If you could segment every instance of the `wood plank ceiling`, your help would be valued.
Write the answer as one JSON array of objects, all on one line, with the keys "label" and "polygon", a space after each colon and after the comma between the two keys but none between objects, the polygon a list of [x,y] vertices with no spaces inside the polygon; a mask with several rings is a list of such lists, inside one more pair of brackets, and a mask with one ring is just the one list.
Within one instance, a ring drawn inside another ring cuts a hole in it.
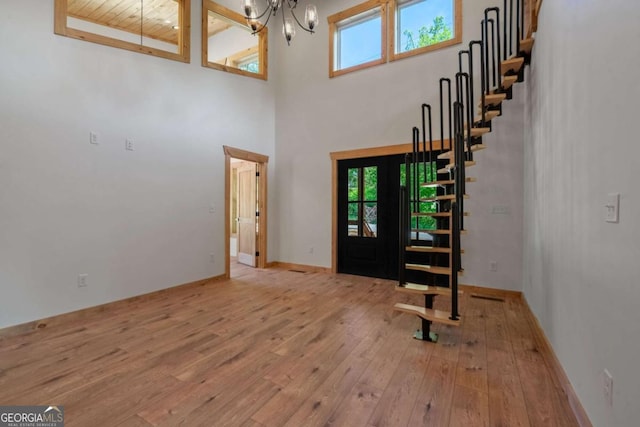
[{"label": "wood plank ceiling", "polygon": [[135,34],[142,34],[146,37],[173,44],[178,44],[179,9],[181,0],[68,0],[68,16],[104,26]]}]

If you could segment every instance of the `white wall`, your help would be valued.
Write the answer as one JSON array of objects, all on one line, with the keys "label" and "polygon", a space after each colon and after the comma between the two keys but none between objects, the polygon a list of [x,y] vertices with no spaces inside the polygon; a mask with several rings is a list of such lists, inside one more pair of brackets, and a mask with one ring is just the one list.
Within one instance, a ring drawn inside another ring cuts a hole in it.
[{"label": "white wall", "polygon": [[[452,77],[457,70],[457,52],[467,46],[469,40],[480,38],[480,21],[485,7],[494,5],[494,1],[464,1],[463,30],[465,44],[328,79],[328,28],[326,17],[360,1],[333,1],[320,2],[319,9],[322,19],[314,36],[299,32],[289,48],[277,37],[272,47],[280,70],[277,77],[276,130],[278,169],[277,173],[280,249],[280,261],[325,266],[331,266],[331,173],[330,152],[411,142],[411,128],[420,123],[420,106],[424,101],[435,105],[439,102],[438,83],[440,76]],[[470,200],[467,205],[472,214],[468,224],[469,232],[463,243],[468,254],[464,257],[466,283],[509,289],[521,289],[522,145],[522,102],[509,101],[507,116],[494,121],[496,133],[487,138],[488,150],[477,155],[478,166],[468,172],[479,180],[469,186]],[[511,214],[498,216],[489,214],[493,205],[508,206]],[[498,262],[498,272],[489,274],[489,260]],[[439,127],[436,123],[434,134],[439,136]]]},{"label": "white wall", "polygon": [[[470,198],[464,202],[464,210],[470,212],[463,225],[469,232],[461,237],[461,246],[465,251],[463,258],[464,275],[460,279],[462,283],[519,291],[522,291],[522,268],[523,192],[524,88],[518,83],[513,88],[513,99],[503,102],[503,114],[492,121],[492,132],[483,137],[483,142],[488,148],[473,154],[477,165],[467,169],[467,176],[477,177],[477,182],[468,184],[466,190]],[[491,262],[497,263],[497,271],[491,271]]]},{"label": "white wall", "polygon": [[[543,3],[528,85],[526,117],[525,166],[524,291],[527,299],[541,323],[593,424],[604,427],[634,427],[640,422],[640,371],[637,364],[640,353],[640,294],[637,265],[640,255],[640,201],[638,195],[640,147],[637,136],[640,53],[640,4],[623,0],[581,2],[558,0]],[[604,222],[606,195],[611,192],[620,193],[620,223],[614,224]],[[613,408],[609,407],[603,396],[602,371],[606,368],[614,377]]]},{"label": "white wall", "polygon": [[[224,144],[274,156],[274,96],[272,83],[200,67],[200,5],[193,1],[191,65],[53,35],[53,1],[25,0],[17,2],[0,2],[0,184],[0,328],[156,290],[224,273]],[[88,288],[77,288],[77,275],[88,273]],[[124,150],[124,139],[131,136],[137,145],[132,153]],[[89,131],[99,132],[100,145],[89,145]],[[270,249],[277,247],[277,234],[271,233]],[[216,264],[209,263],[209,253],[214,253]],[[209,205],[214,204],[215,213],[209,213]]]}]

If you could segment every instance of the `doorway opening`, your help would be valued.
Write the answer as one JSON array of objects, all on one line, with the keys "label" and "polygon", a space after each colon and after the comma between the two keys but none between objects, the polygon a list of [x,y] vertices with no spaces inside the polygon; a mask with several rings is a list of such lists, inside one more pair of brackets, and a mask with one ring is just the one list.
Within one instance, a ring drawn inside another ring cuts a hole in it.
[{"label": "doorway opening", "polygon": [[225,157],[225,277],[231,277],[231,264],[237,262],[251,267],[266,268],[267,250],[267,170],[268,156],[231,147],[223,146]]},{"label": "doorway opening", "polygon": [[[405,154],[411,152],[413,148],[410,143],[387,146],[350,150],[330,153],[332,164],[332,273],[343,272],[389,278],[397,277],[398,229],[397,194],[403,174],[402,160]],[[433,141],[433,150],[451,146],[445,139],[444,144],[440,141]]]}]

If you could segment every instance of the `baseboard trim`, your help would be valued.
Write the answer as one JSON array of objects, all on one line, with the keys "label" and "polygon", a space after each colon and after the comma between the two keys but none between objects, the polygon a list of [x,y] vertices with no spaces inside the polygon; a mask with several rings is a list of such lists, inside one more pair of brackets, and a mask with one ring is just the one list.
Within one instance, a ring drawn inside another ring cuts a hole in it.
[{"label": "baseboard trim", "polygon": [[331,273],[331,269],[326,267],[317,266],[301,264],[281,262],[276,261],[274,262],[270,262],[267,264],[267,268],[276,268],[308,272],[319,273]]},{"label": "baseboard trim", "polygon": [[593,427],[567,376],[540,324],[525,298],[523,296],[522,300],[528,314],[529,320],[538,348],[542,354],[548,369],[552,374],[551,376],[554,383],[554,387],[566,398],[568,406],[575,417],[577,422],[580,427]]},{"label": "baseboard trim", "polygon": [[16,325],[0,329],[0,339],[31,333],[45,328],[49,328],[53,326],[58,326],[90,316],[111,309],[115,309],[121,306],[139,302],[142,300],[156,298],[160,296],[165,296],[174,292],[190,288],[195,288],[226,279],[225,274],[182,284],[144,294],[139,295],[107,303],[53,316]]}]

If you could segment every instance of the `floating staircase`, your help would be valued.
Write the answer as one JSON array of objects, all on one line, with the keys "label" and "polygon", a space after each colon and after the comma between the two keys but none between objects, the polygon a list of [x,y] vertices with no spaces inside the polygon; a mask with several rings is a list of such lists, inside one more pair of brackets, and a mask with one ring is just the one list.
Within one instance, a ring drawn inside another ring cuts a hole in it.
[{"label": "floating staircase", "polygon": [[[422,128],[413,127],[413,152],[405,156],[405,180],[400,190],[399,282],[395,289],[413,299],[417,294],[425,299],[421,305],[396,303],[393,309],[420,317],[422,329],[413,334],[416,339],[435,342],[438,336],[430,330],[433,323],[457,326],[462,321],[458,307],[458,277],[463,274],[460,240],[460,236],[465,233],[464,218],[470,214],[464,211],[464,200],[468,197],[465,185],[477,180],[466,176],[466,169],[476,164],[473,154],[489,148],[481,139],[492,130],[492,121],[500,116],[506,100],[511,99],[513,85],[524,80],[524,68],[530,61],[534,40],[532,34],[537,25],[537,6],[535,0],[503,0],[502,7],[486,8],[481,23],[481,40],[470,41],[468,48],[459,52],[459,68],[453,78],[440,78],[439,118],[440,130],[440,150],[434,150],[432,135],[432,110],[430,104],[422,104]],[[436,310],[433,303],[436,297],[450,299],[450,311]],[[467,62],[462,59],[466,54]]]}]

